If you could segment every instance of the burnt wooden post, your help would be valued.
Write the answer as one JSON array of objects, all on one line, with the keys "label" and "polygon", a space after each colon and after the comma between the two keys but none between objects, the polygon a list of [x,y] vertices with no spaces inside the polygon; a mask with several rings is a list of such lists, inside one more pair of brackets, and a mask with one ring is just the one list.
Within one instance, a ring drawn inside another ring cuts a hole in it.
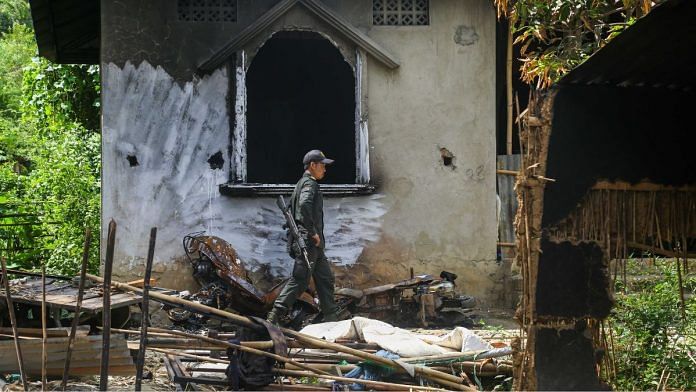
[{"label": "burnt wooden post", "polygon": [[143,285],[142,298],[142,314],[141,327],[140,342],[136,366],[136,370],[135,391],[140,391],[142,382],[143,370],[145,355],[147,340],[147,332],[149,317],[149,294],[151,273],[156,239],[157,227],[152,227],[150,234],[150,238]]},{"label": "burnt wooden post", "polygon": [[42,275],[41,279],[42,285],[41,318],[42,324],[42,350],[41,373],[42,390],[47,391],[47,375],[46,371],[47,363],[47,323],[46,316],[47,312],[46,307],[46,270],[45,265],[42,265]]},{"label": "burnt wooden post", "polygon": [[61,390],[65,391],[67,384],[74,341],[79,320],[79,316],[81,309],[84,292],[85,280],[85,276],[88,266],[90,243],[91,245],[91,230],[87,227],[85,234],[85,240],[83,249],[83,253],[81,270],[74,316],[68,341],[61,385]]},{"label": "burnt wooden post", "polygon": [[13,334],[13,336],[20,374],[24,391],[28,391],[28,389],[22,354],[18,336],[17,325],[14,309],[13,302],[12,302],[9,284],[9,279],[6,267],[6,261],[3,256],[0,260],[2,267],[2,273],[8,310]]},{"label": "burnt wooden post", "polygon": [[100,377],[100,390],[106,391],[108,386],[109,350],[110,346],[111,318],[110,308],[111,304],[110,298],[111,280],[115,243],[116,227],[116,222],[112,219],[109,224],[108,230],[107,245],[104,270],[103,295],[103,307],[102,311],[103,321],[103,338],[101,364]]}]

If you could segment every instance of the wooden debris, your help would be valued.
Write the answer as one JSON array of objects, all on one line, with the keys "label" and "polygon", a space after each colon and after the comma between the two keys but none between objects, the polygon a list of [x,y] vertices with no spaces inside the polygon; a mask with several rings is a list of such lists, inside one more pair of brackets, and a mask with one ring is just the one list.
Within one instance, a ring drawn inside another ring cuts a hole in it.
[{"label": "wooden debris", "polygon": [[61,384],[61,390],[65,391],[67,384],[68,377],[70,369],[70,364],[72,356],[73,343],[78,331],[79,316],[82,306],[86,278],[85,277],[86,271],[88,267],[89,254],[89,250],[91,242],[91,230],[88,228],[86,229],[80,277],[75,308],[75,316],[73,319],[68,340],[64,367]]},{"label": "wooden debris", "polygon": [[17,369],[19,370],[23,388],[26,392],[28,389],[26,375],[24,365],[23,356],[17,330],[17,323],[14,310],[14,306],[11,293],[9,287],[9,277],[6,268],[6,261],[3,256],[0,260],[2,267],[2,276],[6,295],[7,307],[9,312],[12,330],[17,362],[18,364]]},{"label": "wooden debris", "polygon": [[[327,349],[357,356],[393,369],[399,372],[408,372],[401,364],[393,360],[362,351],[312,337],[287,328],[280,328],[285,335],[293,338],[298,342],[311,348]],[[228,320],[247,327],[256,329],[260,327],[247,317],[179,298],[155,292],[149,293],[153,299],[170,304],[177,304],[186,308],[208,315]],[[458,390],[470,390],[471,388],[462,384],[461,377],[438,371],[424,366],[414,366],[412,370],[414,375],[425,378],[441,385]],[[287,358],[247,347],[235,345],[225,342],[227,346],[260,355],[270,356],[279,361],[287,363],[291,361]],[[112,282],[113,286],[123,290],[141,293],[141,289],[118,282]],[[104,283],[103,278],[88,273],[87,277],[97,282]],[[204,340],[211,339],[194,335],[183,335]],[[320,374],[325,373],[315,369],[304,367],[308,370]],[[157,330],[161,332],[168,332],[165,330]]]},{"label": "wooden debris", "polygon": [[145,274],[143,288],[143,294],[141,328],[140,342],[136,366],[136,370],[135,391],[141,391],[141,387],[143,374],[143,369],[145,357],[145,352],[147,341],[147,331],[149,320],[149,294],[151,273],[155,246],[157,229],[153,227],[151,230],[148,254],[146,262]]},{"label": "wooden debris", "polygon": [[[102,337],[98,335],[83,336],[76,336],[73,345],[73,352],[70,371],[71,376],[96,375],[100,373],[99,361],[102,355]],[[135,368],[124,338],[115,334],[110,340],[110,365],[108,369],[108,375],[134,375]],[[68,337],[56,337],[46,339],[46,354],[47,358],[46,369],[47,376],[56,376],[61,377],[63,373]],[[41,339],[22,340],[20,344],[22,351],[26,375],[41,376],[43,347]],[[19,366],[16,357],[10,356],[0,356],[0,369],[8,373],[18,371]],[[11,345],[13,341],[5,340],[0,342],[0,351],[5,352]]]},{"label": "wooden debris", "polygon": [[113,264],[116,230],[117,226],[115,221],[112,219],[109,224],[108,229],[106,254],[104,266],[103,295],[103,301],[102,324],[103,328],[102,339],[102,349],[100,377],[100,390],[104,391],[108,390],[109,360],[109,355],[111,331],[111,303],[110,299],[111,283],[111,277]]}]

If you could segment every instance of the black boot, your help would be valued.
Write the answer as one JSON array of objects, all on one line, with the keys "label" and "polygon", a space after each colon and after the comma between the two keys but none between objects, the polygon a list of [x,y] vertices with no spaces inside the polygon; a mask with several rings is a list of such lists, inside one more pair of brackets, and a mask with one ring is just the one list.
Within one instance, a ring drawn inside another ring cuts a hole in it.
[{"label": "black boot", "polygon": [[282,317],[284,317],[288,310],[281,306],[275,305],[272,310],[268,313],[266,320],[266,321],[275,326],[279,326],[279,322]]}]

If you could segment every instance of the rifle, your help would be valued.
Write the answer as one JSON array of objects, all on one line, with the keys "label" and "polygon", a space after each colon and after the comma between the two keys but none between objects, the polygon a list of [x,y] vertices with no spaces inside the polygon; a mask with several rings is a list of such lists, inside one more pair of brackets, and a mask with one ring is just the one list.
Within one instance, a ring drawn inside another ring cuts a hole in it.
[{"label": "rifle", "polygon": [[307,250],[307,246],[304,240],[300,234],[296,223],[282,195],[279,195],[276,201],[277,206],[279,207],[285,218],[287,227],[288,227],[293,238],[297,243],[301,251],[308,268],[311,272],[311,265],[309,261]]}]

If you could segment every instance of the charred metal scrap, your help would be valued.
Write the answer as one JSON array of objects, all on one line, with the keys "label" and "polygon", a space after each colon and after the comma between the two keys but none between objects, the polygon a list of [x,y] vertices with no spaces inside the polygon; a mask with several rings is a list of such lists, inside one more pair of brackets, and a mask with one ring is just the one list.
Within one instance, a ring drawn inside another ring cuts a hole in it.
[{"label": "charred metal scrap", "polygon": [[439,280],[430,275],[421,275],[396,283],[378,286],[362,290],[342,288],[336,291],[337,302],[343,303],[351,315],[373,318],[403,326],[471,326],[473,322],[471,312],[476,303],[473,297],[455,293],[455,281],[458,275],[442,270]]},{"label": "charred metal scrap", "polygon": [[[266,294],[255,286],[237,252],[229,243],[219,237],[203,235],[203,233],[194,233],[184,237],[183,244],[185,252],[193,268],[193,276],[202,288],[194,294],[181,293],[182,298],[220,309],[232,309],[241,314],[258,317],[265,317],[286,282],[287,278],[274,286]],[[315,299],[313,287],[310,286],[307,291],[300,296],[286,317],[282,321],[283,325],[297,330],[315,318],[319,311]],[[167,311],[170,319],[176,324],[187,324],[200,325],[208,319],[204,315],[179,308],[169,308]]]},{"label": "charred metal scrap", "polygon": [[[339,307],[339,317],[344,320],[356,316],[365,316],[404,326],[430,326],[473,325],[471,309],[477,304],[473,297],[459,294],[455,291],[457,275],[443,270],[438,278],[428,275],[419,275],[403,281],[362,290],[343,288],[336,291],[336,303]],[[183,245],[187,256],[193,267],[193,276],[202,288],[193,294],[185,292],[181,294],[182,298],[220,309],[231,309],[241,314],[258,317],[265,317],[286,282],[287,277],[266,293],[257,288],[234,248],[227,242],[219,237],[195,233],[184,236]],[[313,284],[306,290],[281,322],[282,326],[297,329],[321,319]],[[168,316],[175,324],[197,326],[204,324],[207,320],[207,316],[179,308],[168,308]]]}]

